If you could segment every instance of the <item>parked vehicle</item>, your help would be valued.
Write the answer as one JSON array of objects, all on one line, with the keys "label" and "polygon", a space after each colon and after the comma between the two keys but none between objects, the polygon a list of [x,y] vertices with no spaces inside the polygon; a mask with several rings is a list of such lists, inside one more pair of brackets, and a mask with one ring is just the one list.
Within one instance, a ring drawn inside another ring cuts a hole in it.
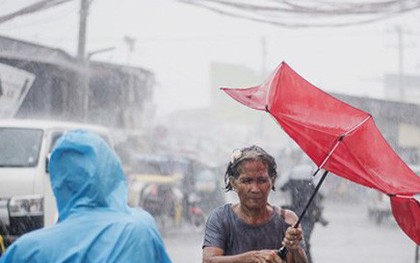
[{"label": "parked vehicle", "polygon": [[111,138],[107,129],[100,126],[77,123],[34,120],[23,120],[11,119],[0,121],[0,234],[0,241],[6,246],[23,234],[33,230],[54,224],[58,218],[58,214],[55,200],[50,183],[48,169],[48,158],[56,140],[69,129],[83,128],[95,132],[101,136],[112,145]]},{"label": "parked vehicle", "polygon": [[[369,197],[367,211],[369,220],[376,224],[381,224],[388,221],[392,216],[391,206],[389,198],[386,194],[375,190],[371,190],[373,191],[369,193],[370,199]],[[420,176],[420,165],[411,165],[410,167],[416,174]]]},{"label": "parked vehicle", "polygon": [[373,222],[376,224],[381,224],[388,220],[392,216],[391,207],[389,199],[389,197],[385,194],[381,192],[375,190],[371,190],[374,192],[370,193],[370,197],[367,210],[368,210],[368,218]]}]

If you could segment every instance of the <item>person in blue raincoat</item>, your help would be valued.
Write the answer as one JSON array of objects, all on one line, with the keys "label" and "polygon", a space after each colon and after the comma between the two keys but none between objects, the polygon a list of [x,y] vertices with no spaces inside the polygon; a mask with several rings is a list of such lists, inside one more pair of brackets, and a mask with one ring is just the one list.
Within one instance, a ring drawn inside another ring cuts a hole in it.
[{"label": "person in blue raincoat", "polygon": [[83,130],[75,130],[67,133],[58,140],[53,150],[49,166],[52,188],[57,201],[57,205],[59,212],[59,222],[53,226],[34,231],[24,235],[12,244],[0,258],[0,263],[28,262],[35,263],[62,263],[67,262],[72,263],[115,262],[128,263],[135,262],[150,263],[157,262],[162,263],[171,262],[165,249],[161,236],[151,215],[139,208],[129,208],[127,204],[127,189],[126,181],[119,158],[103,139],[97,135]]}]

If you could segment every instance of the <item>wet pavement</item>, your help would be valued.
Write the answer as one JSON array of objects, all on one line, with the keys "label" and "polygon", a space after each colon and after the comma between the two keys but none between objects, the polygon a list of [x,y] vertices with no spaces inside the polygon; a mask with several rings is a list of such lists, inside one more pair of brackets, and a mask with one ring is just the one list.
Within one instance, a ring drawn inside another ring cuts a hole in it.
[{"label": "wet pavement", "polygon": [[312,252],[315,262],[333,262],[348,263],[352,262],[365,263],[379,262],[384,263],[398,262],[405,263],[415,263],[415,244],[397,225],[392,216],[382,224],[376,224],[368,219],[366,205],[362,203],[350,204],[352,203],[327,203],[325,211],[325,216],[331,223],[325,228],[318,224],[314,230],[312,241]]},{"label": "wet pavement", "polygon": [[[401,230],[391,218],[390,222],[386,222],[380,225],[375,224],[368,219],[365,204],[361,203],[337,202],[330,202],[325,204],[324,216],[330,221],[328,226],[324,227],[318,224],[315,227],[312,237],[312,256],[315,263],[370,263],[374,262],[387,263],[415,263],[415,245]],[[172,231],[165,234],[164,238],[167,249],[174,263],[197,263],[201,262],[201,254],[202,232],[196,232],[187,226],[172,230]]]}]

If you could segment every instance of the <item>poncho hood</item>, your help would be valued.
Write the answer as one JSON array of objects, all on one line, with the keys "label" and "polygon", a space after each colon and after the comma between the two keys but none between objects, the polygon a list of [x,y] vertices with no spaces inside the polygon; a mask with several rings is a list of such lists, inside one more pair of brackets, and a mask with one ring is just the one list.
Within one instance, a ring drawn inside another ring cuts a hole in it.
[{"label": "poncho hood", "polygon": [[59,214],[59,221],[65,220],[70,215],[86,209],[102,207],[120,211],[128,211],[127,198],[128,192],[125,177],[119,159],[113,149],[98,135],[82,130],[74,130],[66,133],[58,140],[53,149],[49,165],[52,189],[56,197]]}]

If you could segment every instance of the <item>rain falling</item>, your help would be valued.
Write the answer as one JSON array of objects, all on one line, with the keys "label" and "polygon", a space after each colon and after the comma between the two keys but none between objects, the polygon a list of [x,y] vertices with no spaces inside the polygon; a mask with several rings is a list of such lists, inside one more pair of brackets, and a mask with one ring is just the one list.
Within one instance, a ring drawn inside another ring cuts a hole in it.
[{"label": "rain falling", "polygon": [[[0,2],[0,261],[7,248],[25,234],[54,225],[59,221],[55,198],[50,185],[49,162],[55,143],[68,130],[83,128],[98,134],[116,153],[121,163],[127,184],[128,207],[146,210],[154,219],[169,257],[173,263],[202,262],[202,248],[207,220],[214,209],[227,203],[240,204],[237,191],[226,191],[225,173],[237,149],[253,145],[259,145],[276,159],[278,176],[268,197],[269,204],[294,211],[301,220],[309,263],[326,262],[420,262],[420,229],[414,218],[420,213],[418,204],[420,164],[420,63],[418,21],[420,0],[370,1],[283,1],[149,0],[145,1],[77,0],[15,0]],[[286,76],[282,87],[276,69],[286,64],[299,75]],[[230,97],[225,90],[258,87],[258,91]],[[356,143],[349,139],[355,130],[367,133],[366,137]],[[378,130],[378,137],[368,131],[371,118]],[[336,108],[328,100],[329,96],[342,103]],[[356,112],[348,115],[344,103]],[[303,89],[308,82],[315,89]],[[385,147],[375,148],[383,140]]]}]

